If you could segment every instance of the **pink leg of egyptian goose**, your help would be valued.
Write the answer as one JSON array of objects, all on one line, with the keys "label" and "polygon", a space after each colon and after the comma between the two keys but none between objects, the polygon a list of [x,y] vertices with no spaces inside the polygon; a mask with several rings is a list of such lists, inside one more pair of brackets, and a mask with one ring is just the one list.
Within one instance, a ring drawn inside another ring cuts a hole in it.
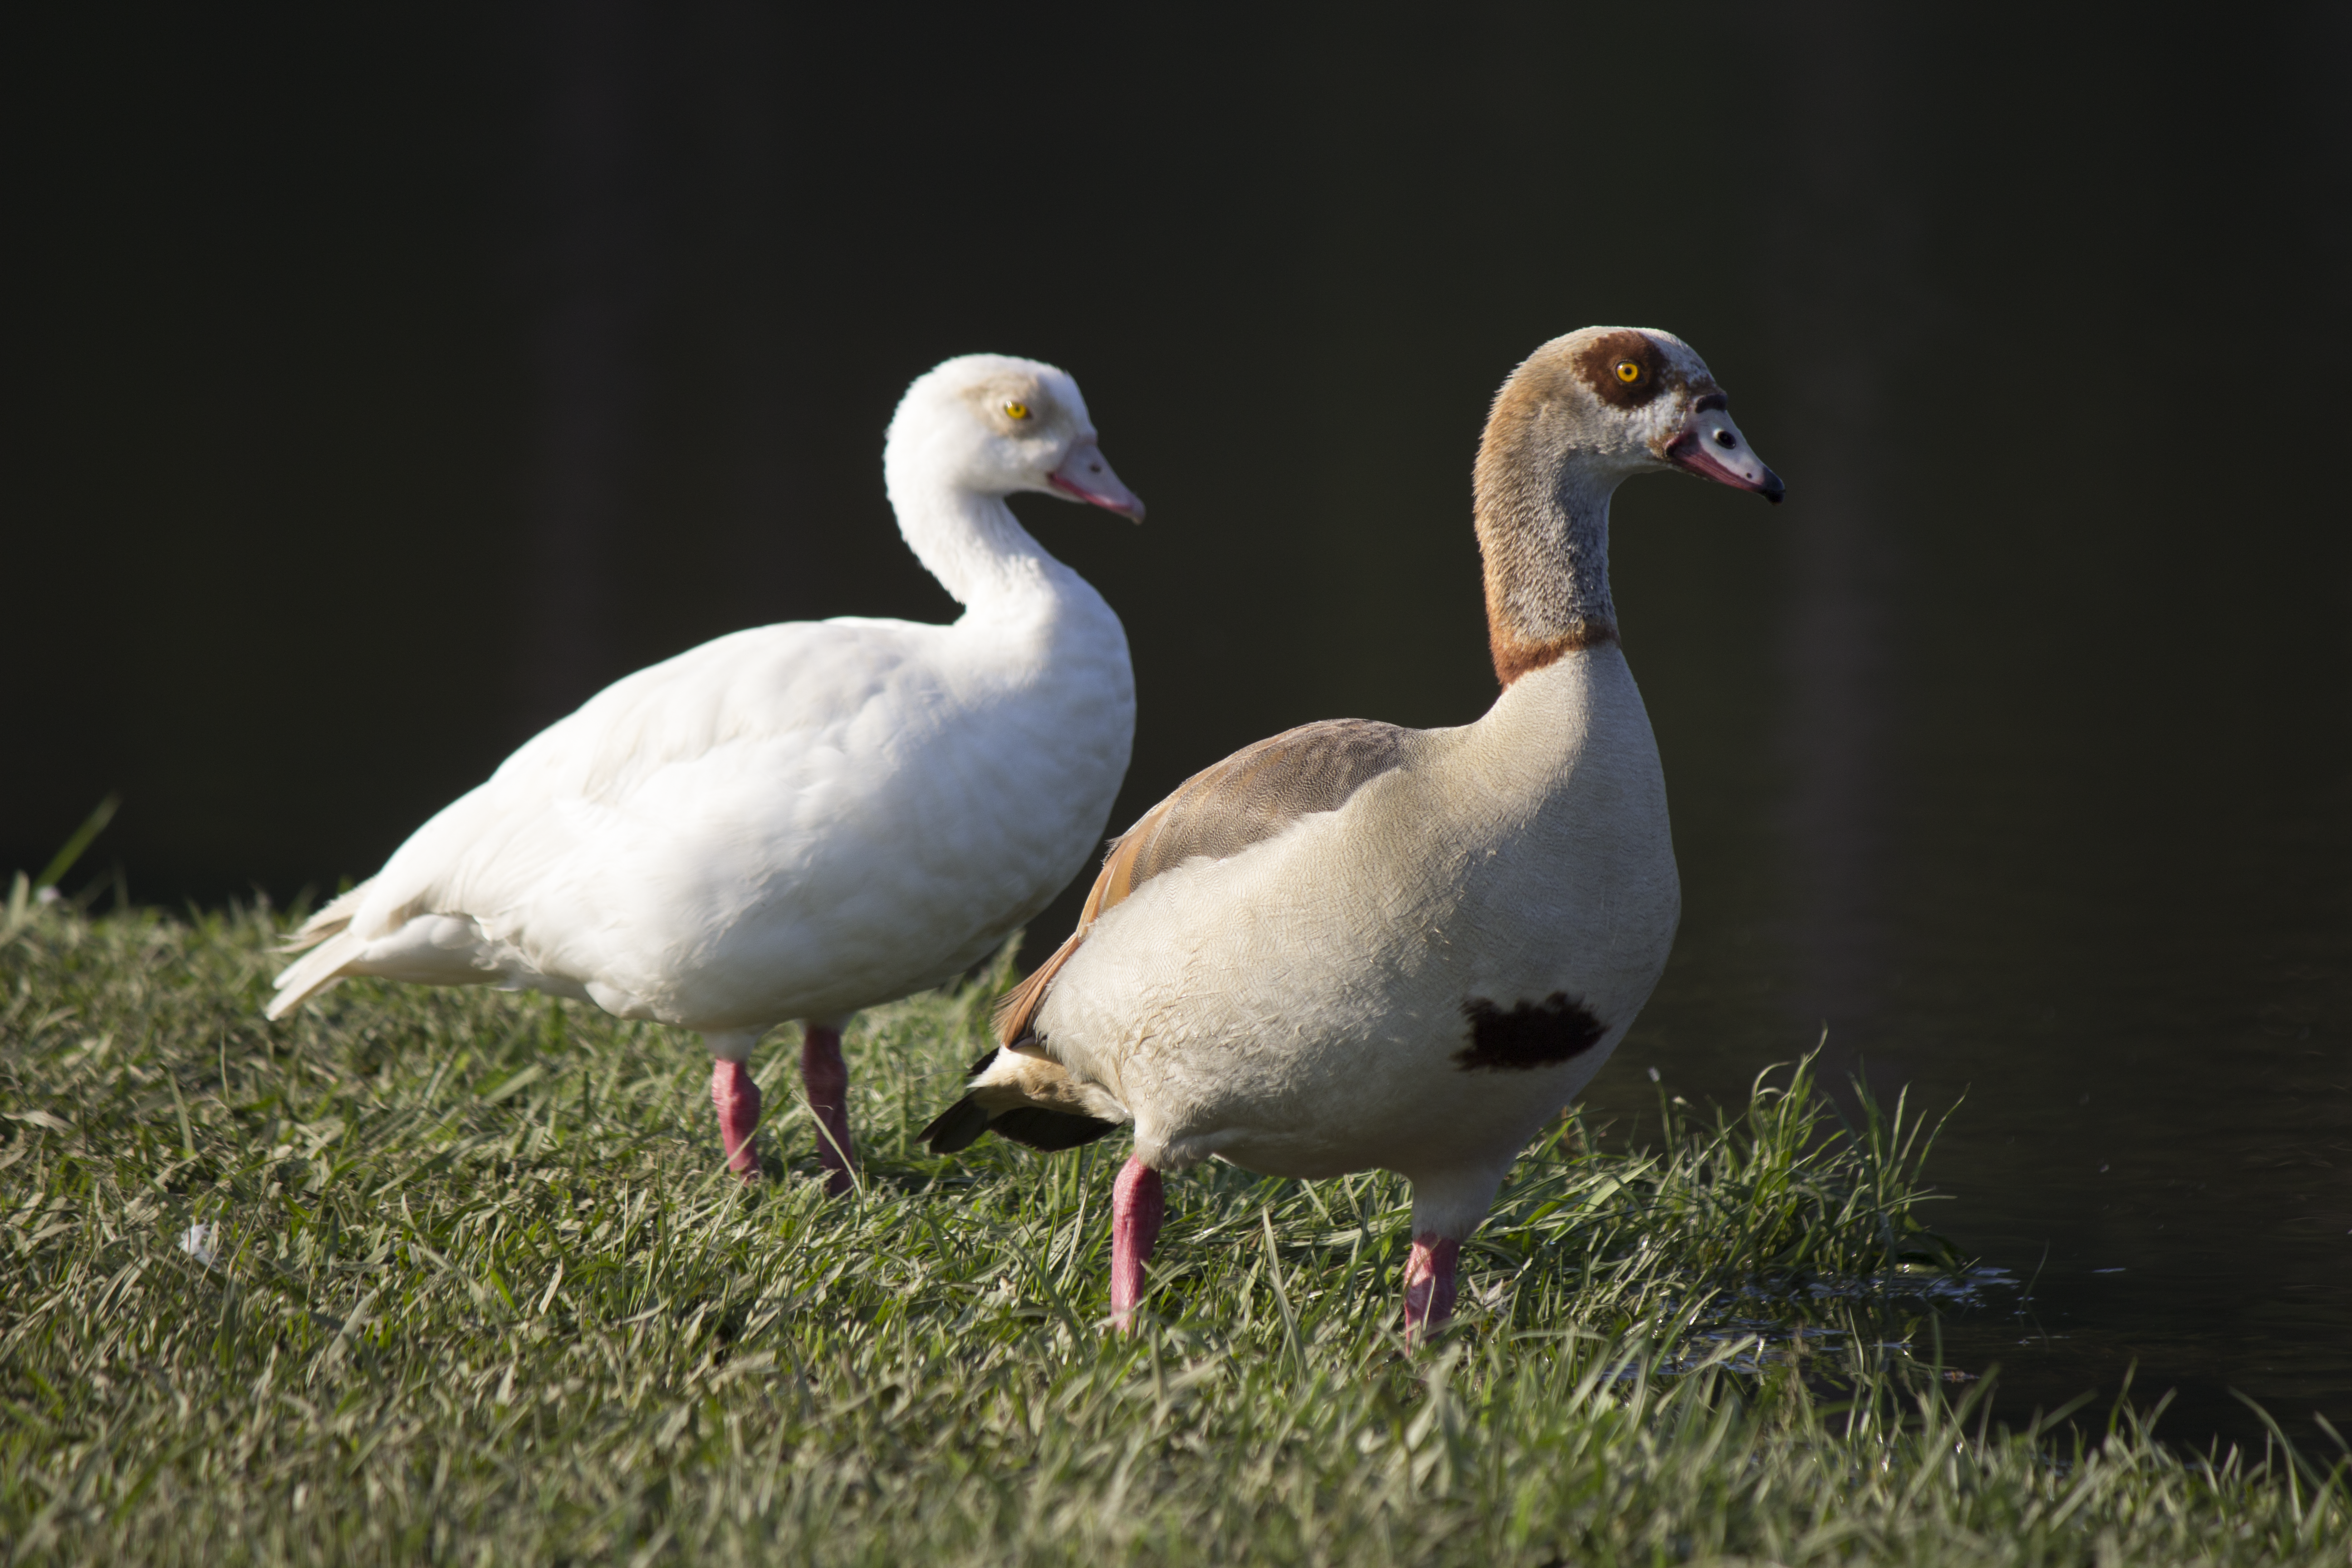
[{"label": "pink leg of egyptian goose", "polygon": [[1159,1172],[1138,1159],[1129,1159],[1115,1182],[1113,1206],[1114,1244],[1110,1290],[1112,1317],[1121,1329],[1129,1327],[1133,1312],[1142,1298],[1146,1271],[1164,1215],[1163,1181]]}]

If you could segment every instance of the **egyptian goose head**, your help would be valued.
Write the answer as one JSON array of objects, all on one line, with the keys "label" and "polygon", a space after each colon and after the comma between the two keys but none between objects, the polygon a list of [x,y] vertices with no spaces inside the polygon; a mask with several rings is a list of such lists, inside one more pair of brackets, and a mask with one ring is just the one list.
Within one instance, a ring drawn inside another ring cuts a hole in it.
[{"label": "egyptian goose head", "polygon": [[1592,327],[1555,339],[1528,357],[1497,392],[1475,470],[1475,520],[1484,559],[1491,646],[1497,674],[1505,684],[1571,651],[1615,638],[1618,630],[1607,571],[1609,500],[1619,484],[1638,474],[1678,470],[1780,500],[1783,484],[1749,447],[1730,416],[1727,397],[1696,353],[1677,336],[1656,329]]}]

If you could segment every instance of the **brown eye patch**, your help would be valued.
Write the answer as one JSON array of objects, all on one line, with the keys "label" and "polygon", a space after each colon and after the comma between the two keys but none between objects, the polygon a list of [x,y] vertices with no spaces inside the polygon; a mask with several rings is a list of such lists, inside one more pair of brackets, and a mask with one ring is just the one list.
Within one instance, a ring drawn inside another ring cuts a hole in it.
[{"label": "brown eye patch", "polygon": [[1606,404],[1623,410],[1642,406],[1654,399],[1664,387],[1666,366],[1664,356],[1645,334],[1629,329],[1605,334],[1578,352],[1572,363],[1579,376]]}]

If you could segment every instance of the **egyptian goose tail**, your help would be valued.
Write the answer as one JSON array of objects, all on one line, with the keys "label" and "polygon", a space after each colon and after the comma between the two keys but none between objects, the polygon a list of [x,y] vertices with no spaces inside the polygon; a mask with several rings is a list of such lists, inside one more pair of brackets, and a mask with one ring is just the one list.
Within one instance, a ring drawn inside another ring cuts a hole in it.
[{"label": "egyptian goose tail", "polygon": [[972,1064],[971,1091],[933,1120],[919,1135],[935,1154],[958,1152],[989,1131],[1046,1152],[1067,1150],[1098,1139],[1129,1119],[1126,1109],[1097,1086],[1077,1079],[1051,1060],[1009,1050],[996,1050]]}]

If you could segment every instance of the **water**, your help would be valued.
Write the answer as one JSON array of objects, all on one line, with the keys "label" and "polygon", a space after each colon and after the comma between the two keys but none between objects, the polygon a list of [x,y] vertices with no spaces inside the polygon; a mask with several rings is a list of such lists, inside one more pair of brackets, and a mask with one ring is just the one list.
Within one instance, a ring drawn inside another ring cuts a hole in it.
[{"label": "water", "polygon": [[1460,722],[1489,700],[1466,479],[1485,400],[1536,342],[1593,320],[1668,326],[1706,354],[1791,497],[1783,508],[1664,478],[1629,488],[1618,507],[1617,599],[1667,765],[1688,915],[1658,997],[1591,1098],[1628,1129],[1649,1107],[1648,1066],[1690,1099],[1727,1098],[1827,1031],[1832,1061],[1956,1114],[1932,1166],[1956,1240],[2031,1287],[1948,1323],[1948,1352],[2029,1407],[2119,1384],[2181,1391],[2168,1432],[2252,1434],[2235,1387],[2294,1420],[2352,1407],[2352,530],[2346,527],[2347,192],[2342,16],[2320,11],[1998,33],[1830,5],[1753,18],[1578,21],[1542,8],[1030,25],[841,16],[796,22],[715,3],[385,18],[54,20],[22,68],[8,562],[19,672],[6,694],[0,859],[37,866],[109,788],[127,804],[83,872],[154,900],[294,892],[359,874],[548,718],[623,672],[740,624],[842,612],[942,616],[950,607],[891,536],[875,458],[897,390],[937,358],[983,346],[1056,359],[1082,378],[1113,459],[1153,509],[1140,531],[1039,500],[1025,515],[1121,609],[1134,643],[1144,717],[1121,819],[1233,746],[1316,716]]}]

